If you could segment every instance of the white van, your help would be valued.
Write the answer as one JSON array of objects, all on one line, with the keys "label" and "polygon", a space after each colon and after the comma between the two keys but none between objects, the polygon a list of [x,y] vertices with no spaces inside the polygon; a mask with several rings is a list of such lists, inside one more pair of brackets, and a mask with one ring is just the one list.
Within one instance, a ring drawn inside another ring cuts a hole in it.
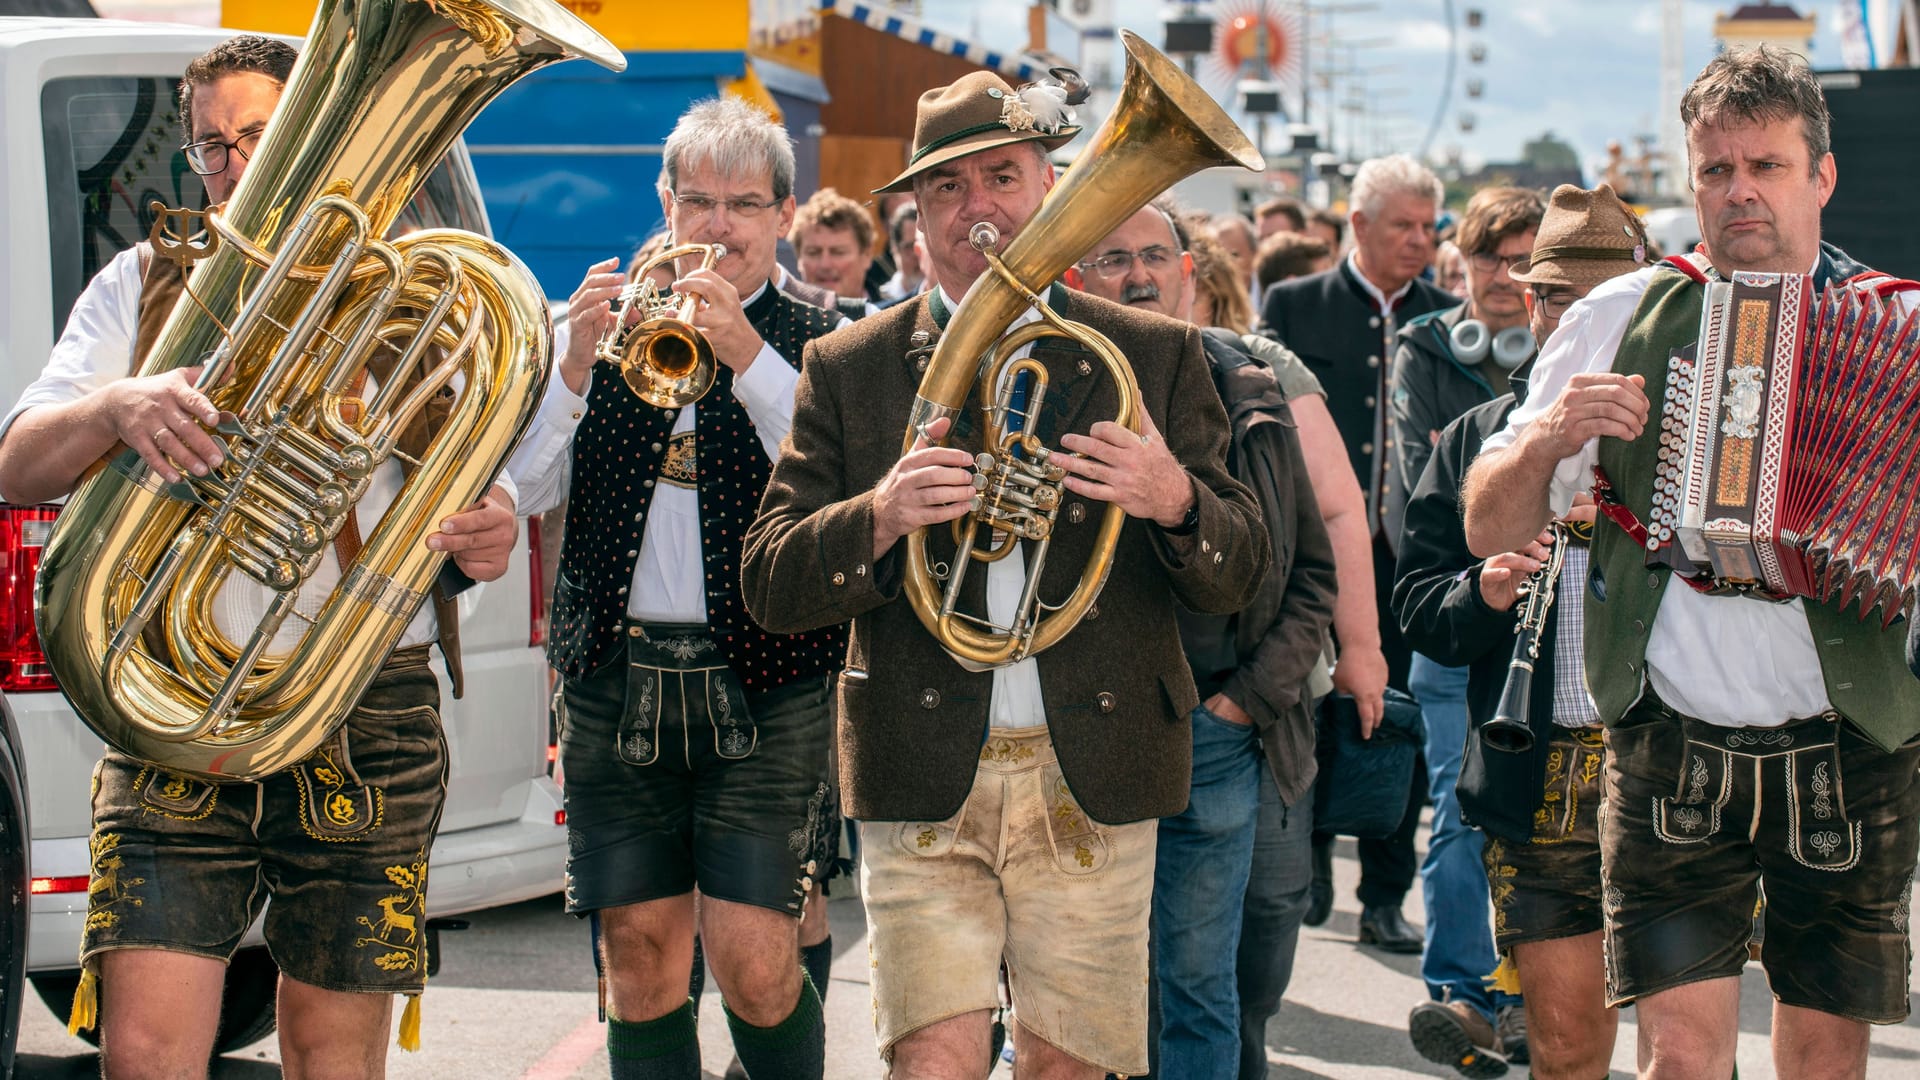
[{"label": "white van", "polygon": [[[179,75],[189,61],[231,33],[215,29],[97,20],[0,18],[0,228],[0,403],[10,405],[39,373],[76,297],[97,270],[147,233],[151,200],[200,207],[205,194],[182,156],[174,101]],[[560,795],[552,776],[543,594],[537,569],[538,531],[530,526],[506,576],[460,597],[466,696],[453,701],[442,670],[443,707],[452,775],[439,836],[432,852],[428,911],[437,918],[529,899],[561,888],[566,838]],[[33,574],[58,507],[0,506],[0,689],[13,710],[29,778],[32,890],[27,969],[37,990],[63,1017],[77,978],[77,947],[87,906],[90,773],[103,744],[76,716],[55,686],[33,632]],[[231,968],[220,1048],[242,1046],[271,1030],[275,971],[263,948],[244,949]],[[456,147],[409,211],[412,221],[489,231],[478,189],[463,147]]]}]

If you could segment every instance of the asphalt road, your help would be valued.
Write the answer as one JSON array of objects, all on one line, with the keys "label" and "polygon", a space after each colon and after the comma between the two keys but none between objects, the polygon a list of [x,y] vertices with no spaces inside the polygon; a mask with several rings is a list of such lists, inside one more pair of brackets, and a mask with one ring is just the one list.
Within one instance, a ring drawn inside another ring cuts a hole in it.
[{"label": "asphalt road", "polygon": [[[471,930],[444,937],[445,963],[425,998],[421,1053],[390,1052],[389,1075],[396,1078],[505,1078],[509,1080],[584,1080],[607,1076],[604,1030],[595,1020],[594,984],[586,925],[562,914],[557,896],[473,916]],[[1415,957],[1390,956],[1352,945],[1358,910],[1350,892],[1357,874],[1350,842],[1342,842],[1335,865],[1341,890],[1334,915],[1325,926],[1304,931],[1289,1000],[1268,1031],[1270,1077],[1291,1079],[1386,1080],[1447,1074],[1415,1055],[1405,1035],[1406,1011],[1424,998]],[[836,959],[828,1000],[829,1080],[878,1080],[882,1073],[873,1050],[866,950],[858,898],[843,891],[831,903]],[[29,1000],[20,1035],[19,1080],[97,1077],[98,1057],[64,1031],[64,1020]],[[1743,1080],[1772,1077],[1766,1042],[1770,1002],[1759,966],[1749,965],[1744,981],[1739,1066]],[[1905,1080],[1920,1074],[1920,1021],[1876,1030],[1868,1075],[1875,1080]],[[212,1074],[218,1080],[265,1080],[281,1076],[272,1038],[222,1059]],[[718,1076],[730,1049],[718,1000],[710,989],[700,1012],[707,1075]],[[1613,1062],[1615,1078],[1632,1076],[1634,1025],[1627,1011]],[[1410,919],[1422,918],[1417,889],[1405,908]],[[1003,1064],[995,1079],[1011,1075]]]}]

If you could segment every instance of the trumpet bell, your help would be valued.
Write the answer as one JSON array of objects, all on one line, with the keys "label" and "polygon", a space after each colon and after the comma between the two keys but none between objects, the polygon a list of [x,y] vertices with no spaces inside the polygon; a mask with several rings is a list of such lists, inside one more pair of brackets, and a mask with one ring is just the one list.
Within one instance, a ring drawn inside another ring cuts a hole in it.
[{"label": "trumpet bell", "polygon": [[709,391],[715,379],[717,361],[706,336],[679,319],[662,317],[649,320],[634,328],[622,349],[620,368],[627,385],[644,400],[659,407],[676,409],[697,401]]}]

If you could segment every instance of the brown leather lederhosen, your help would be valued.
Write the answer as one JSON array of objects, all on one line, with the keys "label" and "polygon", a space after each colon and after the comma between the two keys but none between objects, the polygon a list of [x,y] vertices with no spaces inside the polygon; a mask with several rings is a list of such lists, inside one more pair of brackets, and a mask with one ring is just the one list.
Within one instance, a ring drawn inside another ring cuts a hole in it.
[{"label": "brown leather lederhosen", "polygon": [[[186,278],[181,264],[169,258],[156,258],[150,244],[143,241],[137,246],[142,275],[142,290],[130,373],[138,373],[183,291]],[[427,452],[433,437],[450,417],[454,398],[451,388],[442,388],[402,433],[397,446],[402,472],[410,477],[416,462]],[[438,581],[432,593],[438,640],[446,665],[452,697],[461,698],[464,688],[463,668],[459,644],[458,600]],[[398,356],[391,350],[380,350],[367,365],[373,378],[384,383],[391,373]],[[430,365],[418,365],[410,379],[417,380]]]}]

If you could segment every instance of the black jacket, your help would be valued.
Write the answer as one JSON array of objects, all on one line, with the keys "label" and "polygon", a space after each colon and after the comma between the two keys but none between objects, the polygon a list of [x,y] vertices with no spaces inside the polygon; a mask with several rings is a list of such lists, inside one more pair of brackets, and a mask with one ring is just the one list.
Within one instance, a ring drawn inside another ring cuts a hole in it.
[{"label": "black jacket", "polygon": [[1253,718],[1282,803],[1291,805],[1309,789],[1317,769],[1311,696],[1303,690],[1326,645],[1336,589],[1333,553],[1312,488],[1292,415],[1272,371],[1252,355],[1234,334],[1211,329],[1203,332],[1204,347],[1233,432],[1227,459],[1231,475],[1254,491],[1270,538],[1273,559],[1267,577],[1246,608],[1226,616],[1179,611],[1181,638],[1202,699],[1221,690]]},{"label": "black jacket", "polygon": [[1366,499],[1370,532],[1394,543],[1399,531],[1397,509],[1384,502],[1386,480],[1391,468],[1392,433],[1385,423],[1393,337],[1397,327],[1424,313],[1459,304],[1459,299],[1422,280],[1414,280],[1389,317],[1384,319],[1351,267],[1351,260],[1344,260],[1327,272],[1274,284],[1264,296],[1263,333],[1292,349],[1318,378],[1326,392],[1326,403],[1345,445]]},{"label": "black jacket", "polygon": [[1467,311],[1465,303],[1413,318],[1397,332],[1389,407],[1392,454],[1384,497],[1388,519],[1400,519],[1407,501],[1419,481],[1433,450],[1435,435],[1462,414],[1509,391],[1509,374],[1488,358],[1477,364],[1464,364],[1454,353],[1450,336]]},{"label": "black jacket", "polygon": [[[1474,729],[1493,716],[1503,690],[1515,642],[1516,610],[1494,611],[1483,602],[1478,584],[1481,561],[1468,550],[1460,508],[1461,486],[1468,467],[1488,436],[1499,430],[1516,404],[1513,394],[1475,407],[1447,425],[1407,505],[1392,604],[1404,635],[1412,647],[1442,665],[1470,667],[1467,705]],[[1464,820],[1502,838],[1525,843],[1532,835],[1532,813],[1541,801],[1548,737],[1553,729],[1553,670],[1558,601],[1542,630],[1535,670],[1546,675],[1532,681],[1528,721],[1535,734],[1534,749],[1526,754],[1482,752],[1472,731],[1456,789]],[[1561,594],[1560,602],[1579,601]]]}]

